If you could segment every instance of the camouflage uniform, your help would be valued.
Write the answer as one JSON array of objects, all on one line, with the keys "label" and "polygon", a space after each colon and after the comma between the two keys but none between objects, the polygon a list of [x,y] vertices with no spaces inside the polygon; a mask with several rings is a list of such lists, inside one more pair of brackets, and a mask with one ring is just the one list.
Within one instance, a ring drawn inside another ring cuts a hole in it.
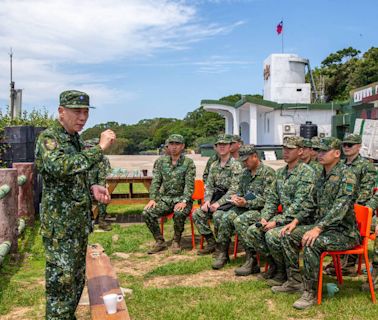
[{"label": "camouflage uniform", "polygon": [[[301,246],[301,242],[304,234],[315,227],[319,227],[322,231],[312,247],[308,246],[304,246],[304,264],[303,273],[305,294],[311,293],[312,304],[315,303],[315,293],[318,277],[320,256],[323,251],[332,250],[344,250],[352,248],[360,242],[359,232],[357,228],[355,216],[353,208],[353,198],[356,188],[356,176],[340,161],[327,174],[325,170],[316,185],[316,195],[317,211],[313,219],[313,225],[299,226],[293,230],[290,234],[285,234],[281,241],[284,250],[285,262],[290,271],[297,273],[299,270],[299,253]],[[321,139],[320,144],[321,150],[327,151],[331,149],[340,149],[340,142],[338,139],[330,137]],[[300,300],[304,298],[309,300],[309,297],[304,294]]]},{"label": "camouflage uniform", "polygon": [[[247,231],[247,245],[255,249],[256,251],[273,258],[278,270],[281,272],[285,269],[284,258],[279,234],[283,226],[289,223],[294,219],[298,219],[300,224],[308,224],[314,211],[314,201],[313,196],[315,180],[315,175],[314,170],[302,162],[298,162],[296,166],[289,172],[287,166],[277,170],[275,178],[267,195],[265,205],[261,213],[261,218],[267,221],[276,221],[276,227],[266,232],[255,225],[250,226]],[[293,144],[288,143],[283,145],[291,148],[301,146],[300,141],[293,141]],[[282,205],[282,214],[277,214],[277,209],[280,204]],[[293,139],[299,137],[292,137]]]},{"label": "camouflage uniform", "polygon": [[[375,185],[376,171],[374,165],[367,160],[358,155],[351,163],[347,163],[347,159],[342,160],[345,164],[347,166],[352,170],[355,175],[357,180],[355,197],[354,201],[362,205],[366,205],[366,204],[372,196],[372,191]],[[354,267],[358,259],[358,255],[349,255],[348,257],[344,257],[342,263],[344,267],[350,266]],[[345,138],[341,143],[352,143],[357,144],[361,143],[361,136],[356,134],[351,134]]]},{"label": "camouflage uniform", "polygon": [[206,166],[203,173],[203,179],[204,183],[206,183],[209,173],[211,165],[211,164],[220,159],[217,153],[213,154],[208,160],[206,164]]},{"label": "camouflage uniform", "polygon": [[[230,199],[232,195],[237,194],[239,179],[242,169],[240,162],[230,157],[224,167],[221,167],[220,160],[215,161],[211,166],[208,178],[206,183],[205,202],[210,201],[216,188],[222,188],[228,190],[226,194],[216,201],[219,205],[223,205],[227,203],[226,199]],[[193,219],[201,235],[211,235],[212,232],[207,220],[214,218],[214,228],[218,230],[220,220],[224,212],[219,210],[214,213],[208,212],[204,212],[200,209],[197,209],[193,215]]]},{"label": "camouflage uniform", "polygon": [[[90,180],[94,182],[95,184],[100,185],[106,187],[106,177],[110,174],[111,170],[111,166],[109,161],[107,157],[105,156],[104,156],[102,161],[93,166],[89,172],[89,174]],[[99,218],[101,220],[105,219],[106,215],[106,211],[107,205],[102,203],[98,203],[97,205]],[[100,139],[94,139],[85,141],[84,140],[84,144],[85,148],[93,147],[93,146],[97,145],[99,141],[98,140]]]},{"label": "camouflage uniform", "polygon": [[[376,210],[378,210],[378,191],[376,191],[374,195],[369,201],[366,205],[367,206],[373,209],[373,213]],[[373,267],[378,269],[378,236],[377,236],[374,242],[373,257]],[[373,231],[371,232],[375,232],[375,229],[378,222],[377,223],[377,218],[374,214],[371,230]]]},{"label": "camouflage uniform", "polygon": [[173,212],[175,205],[180,202],[186,202],[187,204],[183,211],[174,211],[174,226],[175,236],[180,237],[184,229],[185,221],[190,212],[192,205],[192,196],[194,189],[194,184],[196,169],[193,160],[181,154],[175,166],[172,164],[172,160],[170,156],[162,156],[155,161],[153,172],[153,178],[150,190],[150,199],[155,201],[157,205],[153,208],[147,209],[143,211],[144,220],[156,241],[164,240],[159,227],[158,218]]},{"label": "camouflage uniform", "polygon": [[264,207],[268,190],[275,177],[275,171],[271,168],[261,163],[256,170],[255,176],[246,168],[241,176],[238,194],[245,195],[251,191],[256,197],[255,199],[247,201],[246,211],[237,217],[233,222],[240,241],[245,249],[246,250],[253,250],[253,248],[248,247],[246,240],[246,233],[249,227],[260,219],[260,212]]},{"label": "camouflage uniform", "polygon": [[[310,166],[315,172],[315,177],[316,181],[319,179],[323,171],[323,166],[319,164],[319,162],[310,158],[310,161],[307,163],[306,164]],[[312,142],[312,139],[303,139],[303,143],[304,147],[311,148],[317,148],[317,144],[315,142]],[[316,140],[314,138],[318,138],[313,136],[314,141]]]},{"label": "camouflage uniform", "polygon": [[[46,256],[46,319],[53,320],[76,319],[74,315],[78,303],[85,283],[85,261],[88,236],[91,230],[91,203],[90,186],[94,183],[89,180],[88,172],[93,166],[102,161],[103,155],[101,148],[97,146],[83,151],[83,143],[78,133],[69,134],[59,122],[57,123],[40,134],[36,144],[36,166],[43,179],[43,188],[40,219],[41,219],[41,230]],[[84,93],[76,91],[67,91],[60,94],[60,105],[67,108],[74,108],[89,107],[89,97]]]}]

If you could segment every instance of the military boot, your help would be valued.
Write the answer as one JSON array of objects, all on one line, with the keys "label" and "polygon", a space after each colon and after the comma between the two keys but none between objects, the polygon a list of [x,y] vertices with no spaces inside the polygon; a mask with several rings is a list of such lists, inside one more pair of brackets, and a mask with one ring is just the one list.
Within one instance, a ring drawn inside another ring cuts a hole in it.
[{"label": "military boot", "polygon": [[148,252],[148,254],[154,254],[167,249],[167,245],[163,237],[160,235],[155,237],[156,242]]},{"label": "military boot", "polygon": [[216,248],[216,242],[214,237],[213,234],[209,234],[211,235],[205,235],[205,236],[207,243],[206,247],[198,251],[198,255],[206,255],[214,252]]},{"label": "military boot", "polygon": [[268,280],[267,283],[268,285],[272,287],[275,286],[280,286],[284,283],[286,282],[287,278],[286,270],[285,270],[284,266],[281,266],[276,264],[276,272],[273,277]]},{"label": "military boot", "polygon": [[111,223],[107,222],[104,217],[100,217],[99,220],[99,228],[105,231],[109,231],[113,229],[112,228]]},{"label": "military boot", "polygon": [[288,280],[281,285],[282,286],[272,286],[271,290],[276,293],[282,293],[280,292],[286,293],[303,292],[303,287],[302,278],[299,272],[293,272],[292,270],[288,269],[287,270],[287,274]]},{"label": "military boot", "polygon": [[176,254],[180,253],[182,249],[180,245],[181,237],[181,233],[175,231],[174,236],[172,243],[171,248],[172,253]]},{"label": "military boot", "polygon": [[304,290],[302,295],[293,305],[294,308],[302,310],[305,309],[309,308],[317,303],[316,291],[313,287],[313,281],[304,280]]},{"label": "military boot", "polygon": [[251,274],[255,274],[260,272],[260,268],[257,262],[256,256],[249,250],[246,250],[246,259],[245,263],[234,271],[236,276],[247,276]]},{"label": "military boot", "polygon": [[218,270],[224,267],[226,263],[230,261],[228,253],[228,249],[229,245],[228,243],[225,245],[219,245],[219,252],[220,252],[213,263],[212,264],[212,268],[216,270]]},{"label": "military boot", "polygon": [[272,257],[271,256],[267,256],[266,259],[269,266],[268,271],[260,274],[256,277],[262,280],[267,280],[273,278],[277,271],[277,266]]},{"label": "military boot", "polygon": [[[341,264],[342,274],[345,276],[350,276],[352,277],[357,276],[356,264],[356,260],[355,255],[343,255],[341,259]],[[326,275],[336,276],[336,271],[333,265],[333,263],[331,263],[326,266],[325,271]]]},{"label": "military boot", "polygon": [[[372,276],[372,280],[374,289],[377,289],[378,287],[378,266],[373,266]],[[365,291],[370,291],[370,287],[368,282],[362,284],[362,290]]]}]

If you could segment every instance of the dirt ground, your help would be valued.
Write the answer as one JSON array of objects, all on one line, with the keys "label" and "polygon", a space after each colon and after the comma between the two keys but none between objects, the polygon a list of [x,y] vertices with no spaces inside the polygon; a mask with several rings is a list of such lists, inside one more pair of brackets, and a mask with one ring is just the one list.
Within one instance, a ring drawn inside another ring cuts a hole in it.
[{"label": "dirt ground", "polygon": [[[130,172],[133,172],[135,170],[139,170],[148,169],[148,175],[151,175],[154,161],[160,156],[157,155],[108,155],[112,168],[122,168],[126,169]],[[199,154],[192,154],[187,156],[192,158],[196,166],[197,172],[197,178],[201,178],[208,159],[208,157],[203,157]],[[274,161],[263,161],[263,163],[271,167],[276,170],[286,164],[283,160],[276,160]]]}]

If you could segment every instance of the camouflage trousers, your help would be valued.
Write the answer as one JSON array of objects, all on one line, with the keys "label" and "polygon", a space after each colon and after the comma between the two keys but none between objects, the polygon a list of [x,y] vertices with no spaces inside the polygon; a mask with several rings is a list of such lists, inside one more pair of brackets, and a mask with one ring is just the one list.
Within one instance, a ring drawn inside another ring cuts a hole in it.
[{"label": "camouflage trousers", "polygon": [[77,318],[74,315],[82,293],[85,283],[85,262],[88,239],[87,235],[75,235],[74,237],[61,239],[47,238],[43,237],[43,241],[46,257],[46,270],[45,274],[46,282],[46,320],[73,320]]},{"label": "camouflage trousers", "polygon": [[98,214],[100,219],[104,219],[105,218],[107,213],[106,212],[107,205],[102,203],[98,203]]},{"label": "camouflage trousers", "polygon": [[171,213],[174,212],[174,218],[173,216],[174,226],[174,232],[181,235],[184,230],[185,222],[187,217],[191,211],[192,203],[187,203],[187,205],[183,211],[174,211],[174,207],[177,202],[172,200],[170,201],[166,199],[164,201],[160,200],[156,202],[156,207],[148,209],[143,211],[144,220],[147,226],[151,232],[155,240],[159,240],[163,238],[162,237],[159,225],[159,218]]},{"label": "camouflage trousers", "polygon": [[217,243],[224,246],[228,244],[229,244],[231,238],[234,234],[235,233],[235,229],[234,222],[236,218],[246,212],[246,209],[244,208],[233,207],[233,208],[227,211],[223,211],[219,210],[216,213],[218,217],[218,214],[220,218],[218,222],[217,229]]},{"label": "camouflage trousers", "polygon": [[[336,231],[326,231],[321,233],[314,243],[312,247],[306,245],[303,249],[303,256],[304,262],[303,275],[304,279],[314,284],[317,284],[321,252],[325,251],[344,250],[350,249],[359,243],[359,239],[352,238]],[[315,227],[314,225],[308,225],[304,226],[299,226],[290,233],[281,238],[282,246],[286,265],[289,271],[295,272],[299,272],[299,253],[301,249],[301,243],[303,235],[308,231]]]},{"label": "camouflage trousers", "polygon": [[233,221],[235,229],[238,235],[239,240],[245,249],[247,252],[247,250],[254,251],[254,248],[250,246],[250,242],[249,244],[247,240],[247,231],[250,226],[254,224],[258,221],[260,220],[260,211],[250,210],[244,212],[240,215]]},{"label": "camouflage trousers", "polygon": [[193,214],[193,220],[200,234],[205,236],[208,235],[212,234],[212,232],[211,228],[209,224],[209,220],[213,220],[214,226],[214,231],[215,235],[217,235],[220,224],[220,222],[224,213],[227,213],[224,211],[218,210],[213,213],[211,212],[205,212],[200,209],[197,209]]}]

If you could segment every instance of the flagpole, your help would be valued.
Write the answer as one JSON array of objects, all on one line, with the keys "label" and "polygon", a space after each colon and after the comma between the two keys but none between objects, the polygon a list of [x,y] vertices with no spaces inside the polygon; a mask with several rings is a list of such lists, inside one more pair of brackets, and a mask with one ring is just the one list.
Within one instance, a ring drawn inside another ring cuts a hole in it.
[{"label": "flagpole", "polygon": [[283,17],[281,21],[282,21],[282,31],[281,35],[282,33],[282,39],[281,37],[282,44],[281,42],[282,46],[282,53],[284,53],[284,36],[283,21]]}]

